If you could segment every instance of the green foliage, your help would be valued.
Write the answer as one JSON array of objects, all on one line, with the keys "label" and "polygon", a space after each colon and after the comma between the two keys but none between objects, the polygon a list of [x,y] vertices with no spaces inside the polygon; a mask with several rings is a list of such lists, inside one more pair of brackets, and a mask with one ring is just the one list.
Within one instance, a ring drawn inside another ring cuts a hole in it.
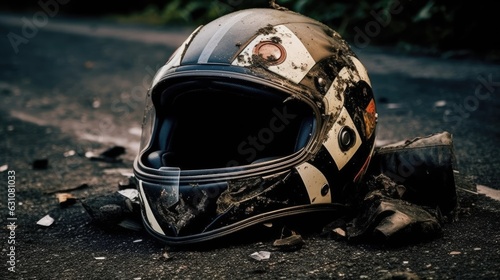
[{"label": "green foliage", "polygon": [[[496,17],[494,10],[486,0],[476,0],[473,4],[462,0],[450,1],[438,0],[360,0],[356,1],[342,0],[330,1],[308,0],[275,0],[276,4],[318,20],[328,25],[337,31],[347,40],[355,40],[362,32],[370,43],[411,46],[422,49],[431,50],[457,50],[468,49],[487,52],[498,51],[498,43],[493,42],[491,34],[495,34],[494,25],[488,21]],[[153,22],[163,24],[181,24],[198,25],[203,24],[230,12],[247,8],[255,8],[270,7],[269,0],[171,0],[162,5],[150,6],[134,16],[138,18],[143,17],[145,22]],[[477,36],[483,34],[487,36]]]}]

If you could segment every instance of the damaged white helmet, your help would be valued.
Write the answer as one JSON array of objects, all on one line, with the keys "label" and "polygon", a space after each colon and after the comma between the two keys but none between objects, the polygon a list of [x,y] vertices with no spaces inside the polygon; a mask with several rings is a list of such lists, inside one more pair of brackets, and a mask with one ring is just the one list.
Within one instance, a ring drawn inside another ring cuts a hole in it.
[{"label": "damaged white helmet", "polygon": [[308,213],[312,216],[336,211],[336,205],[348,203],[367,167],[374,149],[377,115],[371,84],[365,68],[344,40],[333,30],[320,22],[291,11],[260,8],[233,12],[196,29],[158,72],[148,92],[140,151],[134,163],[134,172],[140,194],[143,220],[148,232],[169,244],[187,244],[218,238],[251,226],[281,218]]}]

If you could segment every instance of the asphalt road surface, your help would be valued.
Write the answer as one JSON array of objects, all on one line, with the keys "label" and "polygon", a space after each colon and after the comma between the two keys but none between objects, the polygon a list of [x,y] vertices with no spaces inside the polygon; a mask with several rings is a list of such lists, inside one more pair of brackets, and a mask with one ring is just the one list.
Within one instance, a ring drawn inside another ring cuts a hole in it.
[{"label": "asphalt road surface", "polygon": [[[500,188],[498,172],[500,168],[500,100],[500,69],[499,64],[468,58],[431,57],[401,53],[394,49],[369,46],[354,49],[368,70],[377,99],[379,119],[377,141],[379,145],[443,131],[452,132],[457,162],[457,174],[474,188],[466,190],[465,185],[457,185],[460,205],[457,221],[443,225],[443,235],[430,241],[411,241],[401,246],[383,246],[368,243],[354,244],[325,237],[313,232],[303,235],[305,245],[299,250],[288,252],[275,250],[270,239],[243,239],[207,248],[170,248],[141,231],[122,229],[109,230],[96,225],[79,202],[63,208],[54,194],[66,191],[79,199],[115,193],[126,180],[138,147],[145,92],[155,72],[194,28],[159,28],[118,25],[98,20],[65,18],[61,16],[41,17],[34,14],[16,15],[0,14],[0,21],[0,156],[1,262],[0,279],[452,279],[500,279],[500,202],[494,198]],[[125,147],[121,162],[92,161],[84,155],[88,152],[98,153],[114,146]],[[252,259],[249,255],[258,251],[271,251],[269,259],[260,261]],[[41,226],[36,223],[48,213],[55,220],[50,226]]]}]

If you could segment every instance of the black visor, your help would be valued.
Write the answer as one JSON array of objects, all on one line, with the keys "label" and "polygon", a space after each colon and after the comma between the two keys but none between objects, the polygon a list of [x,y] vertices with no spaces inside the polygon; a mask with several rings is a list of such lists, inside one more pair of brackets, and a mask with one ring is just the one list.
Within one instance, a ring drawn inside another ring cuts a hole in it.
[{"label": "black visor", "polygon": [[161,93],[153,94],[153,102],[155,107],[157,120],[151,143],[145,156],[147,166],[155,168],[166,167],[177,167],[184,170],[206,169],[245,165],[274,159],[290,155],[302,149],[307,143],[313,130],[314,116],[312,109],[306,104],[274,89],[257,85],[234,84],[221,81],[198,80],[179,83],[162,89]]}]

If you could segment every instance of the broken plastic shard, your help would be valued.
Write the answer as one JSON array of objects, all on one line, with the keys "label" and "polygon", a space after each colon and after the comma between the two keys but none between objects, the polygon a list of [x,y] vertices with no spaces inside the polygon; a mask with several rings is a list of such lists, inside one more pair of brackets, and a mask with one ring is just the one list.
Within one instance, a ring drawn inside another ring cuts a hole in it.
[{"label": "broken plastic shard", "polygon": [[6,164],[1,166],[0,167],[0,172],[4,172],[4,171],[8,170],[8,165]]},{"label": "broken plastic shard", "polygon": [[57,193],[56,196],[59,202],[59,204],[61,207],[65,207],[69,206],[73,204],[77,201],[77,198],[72,195],[73,194],[67,193]]},{"label": "broken plastic shard", "polygon": [[82,184],[75,187],[63,189],[61,189],[53,191],[44,192],[44,194],[51,194],[56,193],[67,192],[71,191],[78,190],[90,187],[88,184]]},{"label": "broken plastic shard", "polygon": [[139,210],[138,204],[133,202],[128,198],[122,194],[116,192],[111,194],[102,196],[87,198],[82,201],[82,205],[91,217],[97,222],[107,226],[112,226],[117,224],[127,218],[131,218],[138,214]]},{"label": "broken plastic shard", "polygon": [[434,107],[445,107],[447,103],[446,100],[439,100],[434,103]]},{"label": "broken plastic shard", "polygon": [[278,239],[273,242],[273,246],[274,246],[283,251],[294,251],[300,249],[305,243],[301,235],[296,233],[293,231],[291,231],[291,235],[289,236]]},{"label": "broken plastic shard", "polygon": [[113,163],[117,162],[121,162],[121,159],[117,158],[121,155],[125,153],[125,148],[121,146],[114,146],[102,152],[98,155],[97,156],[92,152],[90,151],[85,153],[86,157],[92,160],[108,162]]},{"label": "broken plastic shard", "polygon": [[45,216],[38,221],[37,224],[43,226],[49,226],[53,224],[54,220],[50,215],[47,215]]},{"label": "broken plastic shard", "polygon": [[126,189],[120,190],[117,192],[129,199],[133,202],[139,202],[139,193],[137,189],[133,189],[129,188],[130,189]]},{"label": "broken plastic shard", "polygon": [[65,157],[69,157],[75,155],[76,153],[76,151],[74,150],[70,150],[65,152],[64,152],[63,156]]},{"label": "broken plastic shard", "polygon": [[336,228],[332,230],[333,233],[341,237],[345,237],[346,235],[346,233],[344,229],[340,228]]},{"label": "broken plastic shard", "polygon": [[258,261],[267,260],[271,257],[270,256],[271,253],[267,251],[259,251],[251,254],[250,257]]},{"label": "broken plastic shard", "polygon": [[137,220],[127,218],[118,223],[118,227],[119,226],[123,228],[135,231],[141,231],[143,228],[143,224],[141,223]]},{"label": "broken plastic shard", "polygon": [[166,260],[172,259],[171,258],[171,257],[168,253],[168,251],[165,247],[162,251],[161,257]]},{"label": "broken plastic shard", "polygon": [[477,192],[495,200],[500,201],[500,190],[490,188],[486,186],[482,185],[476,185]]}]

